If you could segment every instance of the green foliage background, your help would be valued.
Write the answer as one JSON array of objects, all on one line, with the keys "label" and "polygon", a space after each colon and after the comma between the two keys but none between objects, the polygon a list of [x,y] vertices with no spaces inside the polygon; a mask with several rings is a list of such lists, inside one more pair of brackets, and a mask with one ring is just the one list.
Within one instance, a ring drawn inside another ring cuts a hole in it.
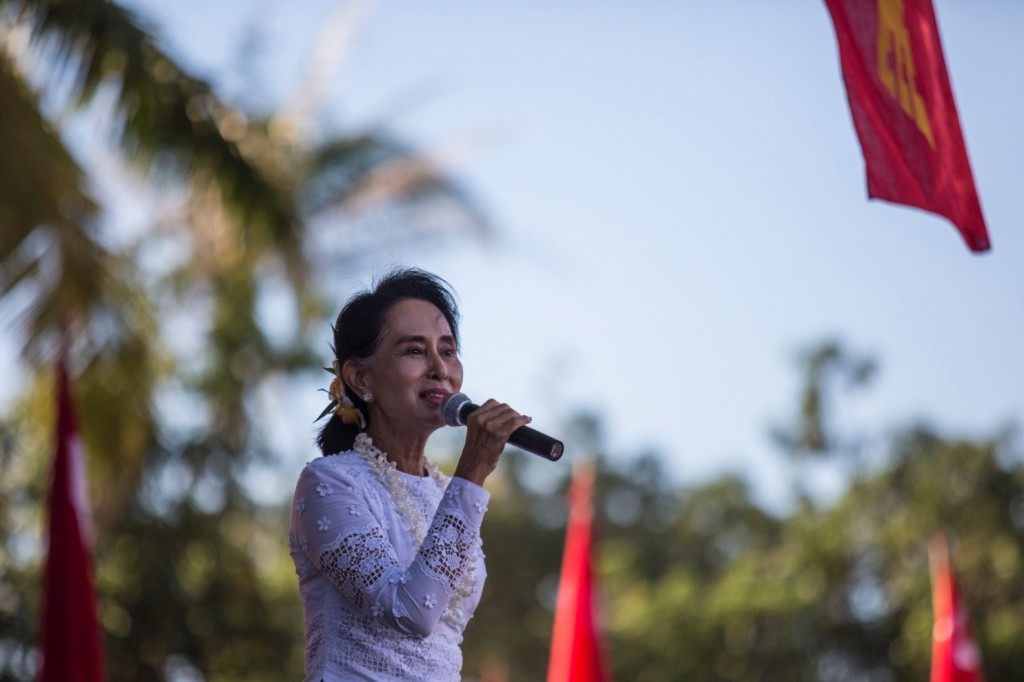
[{"label": "green foliage background", "polygon": [[[672,485],[657,452],[609,457],[593,434],[601,420],[589,416],[565,427],[576,443],[592,442],[598,473],[595,495],[598,569],[608,652],[618,680],[921,680],[928,676],[932,622],[927,540],[939,528],[949,532],[960,586],[967,602],[989,680],[1016,680],[1024,666],[1020,637],[1024,607],[1024,454],[1010,434],[974,441],[947,438],[924,426],[911,426],[884,440],[882,464],[852,475],[841,496],[821,503],[795,493],[796,504],[782,514],[759,507],[744,479],[724,478],[689,488]],[[301,678],[301,612],[285,541],[287,506],[255,504],[228,471],[211,475],[225,491],[215,506],[194,485],[156,511],[149,499],[154,489],[142,485],[124,516],[99,538],[95,563],[111,680],[174,679],[184,671],[212,680]],[[544,679],[565,521],[564,495],[570,461],[555,465],[512,451],[490,484],[494,496],[483,528],[489,575],[482,606],[468,628],[465,645],[465,679]],[[41,532],[38,497],[44,490],[51,429],[42,402],[4,425],[3,525],[2,680],[30,680],[38,593],[38,551],[23,563],[19,547]],[[196,459],[205,470],[219,470],[214,454]]]}]

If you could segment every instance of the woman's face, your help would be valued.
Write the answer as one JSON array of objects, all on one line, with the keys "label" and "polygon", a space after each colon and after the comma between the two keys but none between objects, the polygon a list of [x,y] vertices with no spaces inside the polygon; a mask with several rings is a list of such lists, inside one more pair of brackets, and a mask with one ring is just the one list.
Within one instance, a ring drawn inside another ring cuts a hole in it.
[{"label": "woman's face", "polygon": [[455,340],[446,318],[436,306],[420,299],[405,299],[392,306],[385,318],[384,330],[370,364],[364,367],[361,377],[365,391],[372,393],[373,398],[370,404],[372,430],[383,436],[387,431],[410,434],[429,433],[445,424],[439,407],[447,394],[461,390],[463,371]]}]

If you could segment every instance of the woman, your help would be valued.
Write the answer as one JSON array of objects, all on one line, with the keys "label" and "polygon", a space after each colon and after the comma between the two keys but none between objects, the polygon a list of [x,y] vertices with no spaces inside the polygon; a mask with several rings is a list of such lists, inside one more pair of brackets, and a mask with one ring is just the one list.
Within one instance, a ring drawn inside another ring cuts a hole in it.
[{"label": "woman", "polygon": [[468,417],[465,445],[451,480],[424,457],[425,442],[444,422],[439,409],[444,397],[460,389],[464,373],[458,355],[458,311],[445,281],[417,269],[392,272],[372,290],[358,294],[344,306],[334,327],[335,377],[330,388],[332,417],[316,439],[324,455],[305,466],[296,488],[289,539],[305,613],[306,680],[459,680],[462,634],[479,601],[486,573],[479,529],[490,495],[481,485],[494,469],[511,433],[531,420],[490,399]]}]

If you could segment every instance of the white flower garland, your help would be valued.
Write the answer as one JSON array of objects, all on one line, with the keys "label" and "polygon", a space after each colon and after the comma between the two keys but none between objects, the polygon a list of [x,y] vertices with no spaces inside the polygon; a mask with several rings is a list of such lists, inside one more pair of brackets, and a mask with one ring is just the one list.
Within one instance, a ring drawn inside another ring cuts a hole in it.
[{"label": "white flower garland", "polygon": [[[397,511],[412,539],[417,553],[426,536],[426,527],[417,507],[409,494],[408,489],[394,462],[388,460],[386,454],[374,445],[371,437],[362,431],[356,437],[353,448],[367,463],[383,486],[387,488]],[[472,595],[476,587],[476,568],[480,558],[479,543],[477,543],[477,551],[471,559],[442,615],[442,619],[454,628],[464,624],[462,606],[463,600]],[[430,476],[443,493],[451,481],[439,470],[435,464],[427,460],[426,467]]]}]

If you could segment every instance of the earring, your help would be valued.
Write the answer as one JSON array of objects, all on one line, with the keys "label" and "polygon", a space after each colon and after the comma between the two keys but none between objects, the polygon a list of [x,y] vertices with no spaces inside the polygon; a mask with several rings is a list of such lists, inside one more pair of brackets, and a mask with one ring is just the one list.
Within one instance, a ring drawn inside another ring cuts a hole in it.
[{"label": "earring", "polygon": [[367,392],[362,395],[364,402],[368,403],[372,402],[373,398],[373,397],[372,393]]}]

